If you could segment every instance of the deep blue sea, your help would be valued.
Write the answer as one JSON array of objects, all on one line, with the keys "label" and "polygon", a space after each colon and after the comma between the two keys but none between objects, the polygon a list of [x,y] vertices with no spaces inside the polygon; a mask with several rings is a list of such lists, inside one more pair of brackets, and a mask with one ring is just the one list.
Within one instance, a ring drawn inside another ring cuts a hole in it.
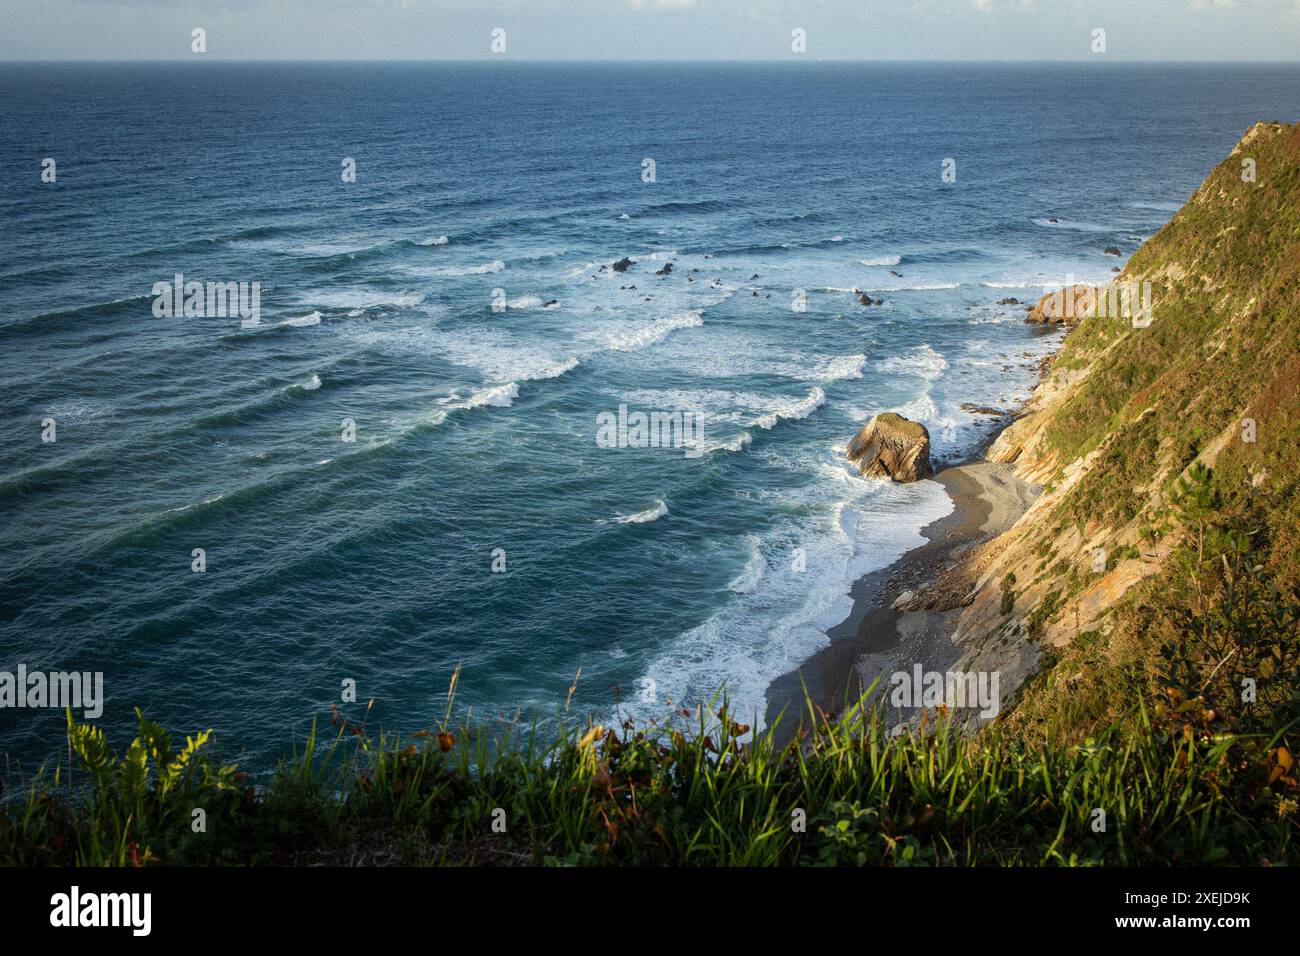
[{"label": "deep blue sea", "polygon": [[[137,706],[176,731],[217,730],[227,755],[263,769],[354,681],[372,723],[413,731],[442,715],[452,670],[462,666],[455,710],[474,719],[554,717],[580,668],[573,711],[607,716],[618,694],[642,717],[726,687],[744,714],[761,708],[768,682],[828,643],[824,630],[847,615],[850,582],[921,542],[918,529],[952,507],[935,482],[899,486],[860,479],[842,462],[842,447],[872,414],[893,408],[925,422],[941,459],[969,454],[988,432],[961,403],[1008,407],[1027,395],[1038,359],[1060,340],[1024,326],[1024,307],[1049,285],[1098,280],[1156,231],[1257,119],[1300,120],[1300,69],[1279,66],[901,65],[186,64],[0,66],[0,669],[103,671],[108,698],[103,721],[119,743]],[[600,447],[596,417],[627,409],[700,414],[705,449]],[[155,316],[155,283],[260,282],[260,325],[244,329],[236,316]],[[60,751],[61,712],[0,710],[0,749],[30,764]],[[55,159],[56,181],[42,182],[43,159]],[[860,306],[855,287],[885,302]]]}]

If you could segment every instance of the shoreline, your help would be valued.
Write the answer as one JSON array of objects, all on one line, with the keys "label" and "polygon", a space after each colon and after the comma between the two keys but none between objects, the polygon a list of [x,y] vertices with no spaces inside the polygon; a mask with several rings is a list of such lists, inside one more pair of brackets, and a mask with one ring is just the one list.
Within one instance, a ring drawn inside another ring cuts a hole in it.
[{"label": "shoreline", "polygon": [[1023,407],[1007,417],[972,458],[943,468],[930,479],[941,484],[953,503],[953,511],[920,529],[925,541],[888,565],[861,576],[849,590],[854,605],[845,620],[826,631],[832,643],[769,683],[766,697],[765,724],[781,744],[793,738],[807,716],[805,696],[830,717],[837,716],[847,703],[855,703],[874,679],[887,686],[889,675],[898,670],[910,671],[918,662],[927,670],[946,670],[960,658],[961,652],[951,641],[952,626],[962,609],[901,611],[891,606],[901,594],[933,580],[975,546],[991,539],[1013,526],[1035,501],[1042,489],[1015,476],[1013,465],[992,462],[983,457],[1001,432],[1022,414]]}]

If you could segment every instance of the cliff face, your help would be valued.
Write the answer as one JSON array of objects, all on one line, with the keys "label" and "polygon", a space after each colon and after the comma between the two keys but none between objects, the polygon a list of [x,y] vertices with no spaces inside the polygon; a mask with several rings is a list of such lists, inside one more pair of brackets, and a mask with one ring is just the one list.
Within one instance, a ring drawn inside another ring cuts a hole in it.
[{"label": "cliff face", "polygon": [[[1300,127],[1261,123],[1254,126],[1169,223],[1138,251],[1112,285],[1090,298],[1022,416],[1003,432],[987,457],[1012,464],[1018,476],[1044,486],[1044,493],[1013,528],[969,554],[960,577],[974,584],[963,598],[954,638],[964,654],[956,670],[1000,671],[1004,709],[1028,676],[1066,659],[1077,672],[1035,682],[1025,697],[1087,677],[1088,666],[1068,650],[1082,637],[1098,647],[1090,661],[1115,653],[1117,612],[1139,606],[1191,530],[1173,507],[1180,485],[1197,463],[1211,468],[1224,507],[1248,508],[1267,539],[1267,573],[1284,586],[1295,586],[1300,559],[1300,513],[1296,496],[1300,437]],[[1158,621],[1157,606],[1143,621]]]}]

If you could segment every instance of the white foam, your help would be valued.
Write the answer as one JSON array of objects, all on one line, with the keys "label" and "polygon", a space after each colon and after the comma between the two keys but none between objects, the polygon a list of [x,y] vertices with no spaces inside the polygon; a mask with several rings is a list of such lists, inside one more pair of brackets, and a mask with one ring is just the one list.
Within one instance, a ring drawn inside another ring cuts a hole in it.
[{"label": "white foam", "polygon": [[747,431],[743,431],[731,439],[708,446],[705,450],[709,454],[720,451],[735,453],[741,452],[752,443],[752,434]]},{"label": "white foam", "polygon": [[[499,272],[507,268],[503,260],[494,260],[488,263],[472,266],[450,267],[428,270],[428,274],[453,277],[488,274]],[[412,269],[411,273],[421,271]]]},{"label": "white foam", "polygon": [[961,287],[961,283],[950,282],[948,283],[921,283],[889,287],[879,286],[868,287],[865,291],[897,293],[902,292],[952,290]]},{"label": "white foam", "polygon": [[398,307],[411,307],[419,305],[425,301],[424,293],[403,291],[398,293],[370,288],[352,288],[346,289],[313,291],[302,297],[302,301],[319,308],[347,309],[360,310],[389,306]]},{"label": "white foam", "polygon": [[637,524],[655,521],[669,512],[666,503],[660,500],[654,508],[630,515],[616,516],[613,520],[617,523],[625,524],[632,523]]},{"label": "white foam", "polygon": [[727,587],[733,592],[740,594],[751,594],[758,588],[767,569],[767,562],[763,555],[757,538],[752,538],[752,550],[751,555],[741,572]]},{"label": "white foam", "polygon": [[[939,483],[925,481],[903,485],[870,481],[854,475],[828,460],[808,464],[826,478],[808,488],[791,492],[789,524],[769,531],[758,547],[765,564],[760,576],[755,561],[733,581],[735,598],[697,626],[685,632],[647,666],[643,677],[654,680],[658,695],[687,706],[709,699],[724,684],[734,718],[758,729],[765,723],[766,692],[771,681],[830,644],[826,631],[846,618],[852,608],[851,587],[865,573],[888,565],[910,549],[924,543],[920,528],[952,511],[953,504]],[[663,716],[662,700],[649,705],[634,701],[623,710],[637,720]],[[802,573],[793,559],[798,548],[804,557]]]},{"label": "white foam", "polygon": [[571,357],[563,361],[545,366],[526,373],[520,377],[529,380],[540,380],[557,378],[577,367],[580,363],[578,357]]},{"label": "white foam", "polygon": [[818,374],[819,378],[823,381],[834,381],[846,379],[861,379],[867,358],[864,354],[853,355],[834,358],[826,362]]},{"label": "white foam", "polygon": [[449,238],[445,235],[440,235],[440,236],[428,238],[420,240],[418,244],[422,246],[434,246],[445,245],[449,243]]},{"label": "white foam", "polygon": [[322,385],[322,381],[319,376],[314,373],[308,382],[302,384],[301,387],[304,391],[313,391],[319,389]]},{"label": "white foam", "polygon": [[307,315],[283,320],[279,325],[291,327],[308,327],[319,325],[322,317],[320,311],[313,311]]},{"label": "white foam", "polygon": [[463,409],[470,409],[488,406],[497,407],[510,407],[514,399],[518,397],[518,384],[514,381],[482,389],[459,401],[454,400],[448,403],[450,408]]},{"label": "white foam", "polygon": [[699,309],[663,319],[656,320],[646,325],[625,334],[608,339],[609,348],[615,351],[634,351],[659,342],[675,330],[703,326],[703,321]]},{"label": "white foam", "polygon": [[932,380],[939,377],[950,366],[945,357],[926,343],[907,350],[903,354],[886,358],[876,364],[881,371],[909,374]]},{"label": "white foam", "polygon": [[901,264],[901,255],[888,255],[872,258],[866,258],[859,260],[862,265],[871,266],[895,266]]},{"label": "white foam", "polygon": [[825,403],[826,399],[825,392],[819,387],[813,387],[804,399],[782,406],[754,420],[753,425],[765,429],[771,429],[782,420],[798,420],[806,418]]}]

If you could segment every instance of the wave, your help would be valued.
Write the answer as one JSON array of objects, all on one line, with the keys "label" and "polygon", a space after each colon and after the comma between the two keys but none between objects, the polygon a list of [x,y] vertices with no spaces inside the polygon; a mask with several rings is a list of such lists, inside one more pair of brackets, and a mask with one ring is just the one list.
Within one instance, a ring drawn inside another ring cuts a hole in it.
[{"label": "wave", "polygon": [[660,500],[654,508],[636,514],[615,516],[612,520],[616,523],[625,524],[636,524],[652,522],[669,513],[665,502]]},{"label": "wave", "polygon": [[320,311],[313,311],[307,315],[285,319],[278,324],[282,326],[293,327],[308,327],[319,325],[322,317]]},{"label": "wave", "polygon": [[967,262],[987,258],[985,250],[978,248],[964,247],[954,249],[913,252],[908,253],[906,257],[906,264]]},{"label": "wave", "polygon": [[1048,228],[1095,233],[1108,233],[1115,232],[1114,228],[1097,223],[1062,220],[1052,221],[1048,218],[1039,217],[1031,220],[1036,225]]},{"label": "wave", "polygon": [[756,591],[767,570],[767,562],[759,547],[757,539],[752,539],[752,554],[739,575],[728,584],[728,590],[738,594],[751,594]]},{"label": "wave", "polygon": [[652,204],[645,207],[640,212],[644,215],[686,213],[719,212],[729,208],[729,204],[718,200],[699,200],[697,201],[674,201]]},{"label": "wave", "polygon": [[805,398],[765,414],[754,420],[753,425],[768,430],[774,428],[780,421],[791,420],[800,420],[806,418],[825,403],[826,399],[825,392],[819,387],[813,387]]},{"label": "wave", "polygon": [[318,308],[345,310],[362,310],[386,307],[411,307],[420,305],[426,300],[424,293],[416,291],[392,292],[368,287],[353,288],[314,290],[300,297],[300,301]]},{"label": "wave", "polygon": [[817,376],[823,381],[832,381],[862,378],[867,356],[862,354],[833,358],[826,363]]},{"label": "wave", "polygon": [[752,442],[753,436],[749,431],[743,431],[727,441],[716,443],[705,448],[705,453],[723,452],[738,453],[749,447]]},{"label": "wave", "polygon": [[141,318],[155,321],[150,308],[140,308],[144,303],[153,301],[155,297],[151,293],[113,299],[108,301],[81,306],[76,306],[16,319],[0,326],[0,334],[24,333],[32,331],[47,331],[52,327],[87,317],[116,315],[136,311]]},{"label": "wave", "polygon": [[449,239],[445,234],[439,236],[418,240],[417,244],[421,246],[439,246],[449,244]]},{"label": "wave", "polygon": [[540,380],[558,378],[580,365],[578,357],[571,357],[558,363],[541,367],[535,371],[527,373],[521,377],[526,380]]},{"label": "wave", "polygon": [[318,374],[313,374],[307,382],[303,383],[296,383],[288,387],[287,391],[298,391],[305,392],[314,391],[320,389],[322,385],[322,381]]},{"label": "wave", "polygon": [[[725,686],[731,710],[758,730],[764,725],[769,684],[830,643],[826,631],[845,620],[852,611],[852,585],[866,573],[887,565],[911,548],[924,543],[919,530],[952,510],[953,504],[942,486],[933,481],[891,486],[861,478],[826,460],[818,463],[817,470],[836,475],[795,494],[788,522],[765,534],[753,549],[764,556],[763,572],[752,554],[743,571],[727,585],[734,595],[703,622],[681,633],[672,643],[646,663],[641,673],[654,678],[660,694],[680,705],[691,706]],[[624,707],[638,721],[660,717],[659,702],[641,708],[634,702]]]},{"label": "wave", "polygon": [[518,383],[512,381],[499,385],[484,388],[470,394],[467,398],[447,400],[447,407],[451,409],[472,409],[482,407],[510,407],[518,396],[519,390]]},{"label": "wave", "polygon": [[900,265],[902,261],[902,255],[887,255],[873,258],[866,258],[859,260],[862,265],[869,266],[893,266]]},{"label": "wave", "polygon": [[499,259],[483,264],[474,266],[450,267],[432,270],[432,274],[450,277],[457,277],[473,275],[492,274],[506,269],[506,263]]},{"label": "wave", "polygon": [[902,354],[885,358],[878,363],[878,368],[882,371],[916,375],[929,379],[936,378],[949,368],[949,364],[944,356],[927,344],[923,343]]},{"label": "wave", "polygon": [[952,282],[948,283],[923,283],[890,287],[882,286],[868,286],[863,291],[895,293],[919,291],[929,291],[952,290],[962,287],[960,282]]},{"label": "wave", "polygon": [[609,348],[615,351],[635,351],[661,341],[675,330],[703,326],[703,320],[699,309],[664,319],[656,320],[647,325],[628,334],[609,340]]}]

